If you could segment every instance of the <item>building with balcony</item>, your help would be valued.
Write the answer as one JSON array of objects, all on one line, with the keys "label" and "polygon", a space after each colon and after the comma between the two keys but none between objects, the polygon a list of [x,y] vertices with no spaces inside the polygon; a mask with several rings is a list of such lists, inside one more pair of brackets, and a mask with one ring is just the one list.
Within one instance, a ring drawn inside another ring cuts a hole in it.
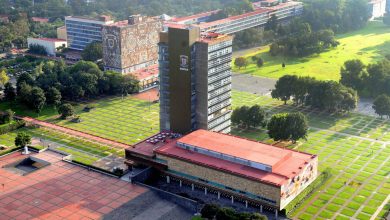
[{"label": "building with balcony", "polygon": [[201,34],[199,27],[188,26],[184,25],[169,26],[167,31],[161,33],[159,47],[160,107],[160,126],[161,130],[170,130],[184,134],[197,129],[203,129],[226,133],[230,132],[231,100],[231,75],[232,45],[233,37],[226,35],[209,33]]},{"label": "building with balcony", "polygon": [[100,16],[99,18],[95,19],[81,17],[71,16],[67,16],[65,19],[65,23],[66,31],[68,46],[70,49],[77,50],[81,51],[89,44],[93,42],[102,42],[102,33],[103,25],[111,24],[114,21],[108,16]]},{"label": "building with balcony", "polygon": [[149,17],[137,15],[133,15],[126,20],[104,25],[102,33],[103,43],[102,42],[103,50],[103,59],[105,70],[111,70],[125,74],[140,70],[156,64],[158,63],[158,50],[159,34],[163,29],[162,20],[156,17]]},{"label": "building with balcony", "polygon": [[309,185],[315,180],[318,174],[318,156],[273,146],[225,134],[202,130],[198,130],[183,136],[167,132],[163,132],[147,139],[126,150],[126,164],[133,166],[141,165],[152,167],[158,170],[158,175],[164,178],[168,184],[176,184],[178,188],[190,188],[197,191],[202,190],[206,196],[221,199],[229,199],[233,203],[240,203],[246,206],[258,207],[262,212],[263,208],[274,210],[277,216],[278,211],[283,209]]}]

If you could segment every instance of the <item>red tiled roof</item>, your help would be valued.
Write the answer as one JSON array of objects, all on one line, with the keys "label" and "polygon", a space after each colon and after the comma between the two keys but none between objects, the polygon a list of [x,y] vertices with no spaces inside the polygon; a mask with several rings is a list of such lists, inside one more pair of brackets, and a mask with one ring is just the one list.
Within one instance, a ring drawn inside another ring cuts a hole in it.
[{"label": "red tiled roof", "polygon": [[289,178],[275,173],[269,172],[264,171],[247,166],[216,158],[198,153],[181,148],[176,146],[176,141],[173,141],[155,150],[156,154],[161,154],[170,157],[172,157],[187,161],[204,166],[241,176],[258,181],[259,181],[274,185],[279,186],[283,185]]},{"label": "red tiled roof", "polygon": [[232,21],[241,19],[247,17],[251,16],[265,13],[269,12],[273,11],[272,10],[264,8],[260,8],[262,9],[258,9],[252,12],[250,12],[243,14],[235,16],[232,16],[224,19],[218,20],[212,22],[208,22],[197,25],[202,28],[205,28],[213,26],[220,24],[226,23]]},{"label": "red tiled roof", "polygon": [[180,158],[208,166],[229,171],[262,181],[269,182],[278,185],[282,184],[286,180],[299,174],[306,163],[317,156],[264,144],[259,142],[249,140],[228,135],[204,130],[197,130],[177,140],[177,142],[193,146],[242,159],[267,165],[272,167],[272,172],[268,172],[258,169],[210,156],[183,149],[171,143],[157,149],[156,152],[165,155]]},{"label": "red tiled roof", "polygon": [[159,73],[158,64],[157,64],[139,70],[131,73],[129,74],[133,75],[140,81],[147,79],[151,77],[157,77]]},{"label": "red tiled roof", "polygon": [[67,41],[63,39],[53,38],[34,38],[36,39],[44,41],[55,42],[65,42]]},{"label": "red tiled roof", "polygon": [[47,18],[34,17],[30,18],[33,20],[31,21],[38,22],[45,23],[49,22],[49,19]]}]

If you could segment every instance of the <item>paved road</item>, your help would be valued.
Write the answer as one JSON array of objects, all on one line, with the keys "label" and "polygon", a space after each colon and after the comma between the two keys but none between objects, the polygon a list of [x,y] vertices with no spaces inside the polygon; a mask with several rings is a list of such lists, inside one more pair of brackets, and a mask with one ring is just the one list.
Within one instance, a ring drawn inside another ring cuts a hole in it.
[{"label": "paved road", "polygon": [[271,90],[274,89],[275,83],[276,83],[276,79],[272,79],[268,78],[253,76],[247,74],[243,74],[233,73],[232,79],[233,89],[236,90],[241,91],[258,94],[261,95],[270,95]]}]

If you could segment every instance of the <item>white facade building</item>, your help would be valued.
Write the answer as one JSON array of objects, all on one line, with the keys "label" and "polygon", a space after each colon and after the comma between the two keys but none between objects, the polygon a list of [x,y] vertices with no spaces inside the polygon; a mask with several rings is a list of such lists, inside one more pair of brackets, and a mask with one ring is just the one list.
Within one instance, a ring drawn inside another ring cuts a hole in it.
[{"label": "white facade building", "polygon": [[386,0],[371,0],[369,3],[371,7],[372,12],[372,16],[371,19],[373,19],[381,17],[386,13]]},{"label": "white facade building", "polygon": [[62,39],[50,38],[29,38],[27,39],[28,45],[29,48],[32,45],[38,45],[43,47],[46,49],[47,55],[51,56],[55,56],[58,47],[67,47],[67,41]]}]

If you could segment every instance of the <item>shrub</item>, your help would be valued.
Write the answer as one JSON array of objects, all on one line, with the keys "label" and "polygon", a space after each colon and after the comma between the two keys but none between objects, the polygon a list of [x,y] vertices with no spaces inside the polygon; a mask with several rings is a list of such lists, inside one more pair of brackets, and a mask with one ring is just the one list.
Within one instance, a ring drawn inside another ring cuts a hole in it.
[{"label": "shrub", "polygon": [[25,121],[21,120],[20,121],[16,121],[15,123],[10,124],[0,127],[0,135],[10,132],[25,126]]},{"label": "shrub", "polygon": [[201,211],[201,215],[203,218],[212,219],[214,218],[220,208],[220,206],[216,204],[206,204],[202,209]]}]

